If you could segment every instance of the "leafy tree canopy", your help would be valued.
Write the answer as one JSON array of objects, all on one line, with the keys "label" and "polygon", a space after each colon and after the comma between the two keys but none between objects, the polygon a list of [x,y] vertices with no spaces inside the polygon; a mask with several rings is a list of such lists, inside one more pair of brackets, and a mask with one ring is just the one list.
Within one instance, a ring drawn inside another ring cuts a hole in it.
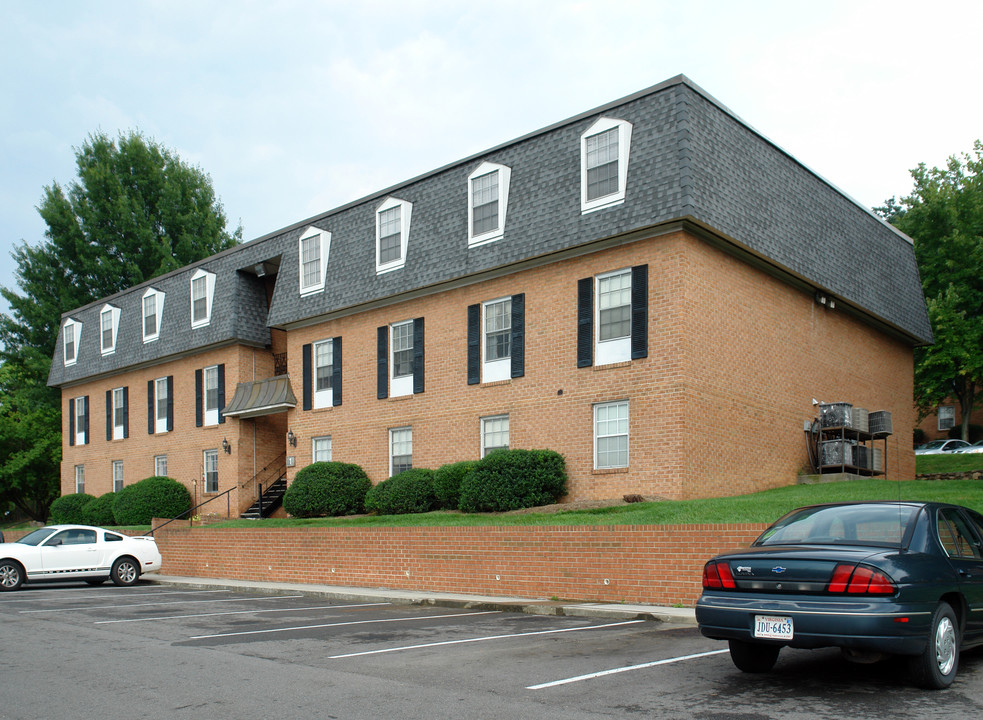
[{"label": "leafy tree canopy", "polygon": [[968,437],[970,415],[983,379],[983,215],[983,143],[977,140],[971,153],[950,157],[944,168],[927,168],[924,162],[911,172],[915,185],[912,194],[897,201],[892,197],[878,212],[905,233],[912,237],[935,340],[934,345],[916,350],[914,399],[924,417],[946,400],[955,399],[959,402],[963,421],[963,438]]}]

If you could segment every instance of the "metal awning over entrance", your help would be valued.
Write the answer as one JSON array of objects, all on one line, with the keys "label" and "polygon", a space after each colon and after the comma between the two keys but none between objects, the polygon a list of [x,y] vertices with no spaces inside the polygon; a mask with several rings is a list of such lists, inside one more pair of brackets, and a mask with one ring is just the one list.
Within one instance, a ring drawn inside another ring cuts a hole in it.
[{"label": "metal awning over entrance", "polygon": [[296,398],[290,386],[288,375],[282,375],[260,381],[238,383],[234,396],[223,412],[223,416],[230,417],[249,418],[284,412],[295,407],[297,403]]}]

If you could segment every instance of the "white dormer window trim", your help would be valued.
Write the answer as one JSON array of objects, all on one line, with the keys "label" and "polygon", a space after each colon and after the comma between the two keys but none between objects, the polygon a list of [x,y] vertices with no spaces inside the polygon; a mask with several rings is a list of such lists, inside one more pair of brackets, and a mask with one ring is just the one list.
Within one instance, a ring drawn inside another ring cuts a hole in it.
[{"label": "white dormer window trim", "polygon": [[[143,343],[155,341],[159,338],[160,327],[165,296],[165,293],[159,291],[153,288],[149,288],[143,295],[141,299]],[[152,300],[153,308],[153,324],[152,331],[148,333],[148,321],[150,316],[147,312]]]},{"label": "white dormer window trim", "polygon": [[63,328],[63,343],[64,365],[69,366],[75,365],[78,358],[79,346],[82,324],[72,319],[65,320]]},{"label": "white dormer window trim", "polygon": [[[508,203],[511,168],[498,164],[483,161],[468,177],[468,242],[471,247],[493,242],[503,237]],[[475,219],[476,201],[479,207],[485,207],[491,202],[497,202],[497,212],[493,215],[496,219],[494,228],[476,232]],[[492,187],[479,187],[483,184],[489,185],[489,180]],[[494,196],[494,201],[488,198]]]},{"label": "white dormer window trim", "polygon": [[311,226],[298,239],[299,291],[302,296],[324,291],[326,272],[330,250],[331,236],[330,232]]},{"label": "white dormer window trim", "polygon": [[[191,306],[191,328],[197,328],[209,325],[212,308],[216,274],[200,269],[192,275],[190,282]],[[196,317],[195,308],[195,303],[196,297],[195,293],[196,283],[199,288],[204,287],[204,312],[203,316]],[[200,284],[203,279],[205,284]]]},{"label": "white dormer window trim", "polygon": [[120,308],[107,304],[100,310],[100,344],[102,356],[109,355],[115,353],[118,333],[119,321],[121,312]]},{"label": "white dormer window trim", "polygon": [[[402,268],[405,264],[411,220],[412,203],[390,197],[376,209],[376,266],[377,274],[381,274]],[[392,237],[395,233],[388,232],[383,236],[384,229],[383,224],[387,225],[386,230],[391,230],[390,222],[396,222],[394,217],[397,213],[390,212],[397,208],[399,209],[398,216],[399,240],[400,253],[398,258],[383,260],[383,254],[382,241],[384,237]]]},{"label": "white dormer window trim", "polygon": [[[632,128],[632,123],[614,118],[602,117],[581,135],[581,208],[583,214],[624,203],[626,195],[626,186]],[[615,191],[604,194],[588,199],[588,170],[588,155],[588,145],[600,136],[617,128],[616,138],[618,143],[617,152],[617,187]]]}]

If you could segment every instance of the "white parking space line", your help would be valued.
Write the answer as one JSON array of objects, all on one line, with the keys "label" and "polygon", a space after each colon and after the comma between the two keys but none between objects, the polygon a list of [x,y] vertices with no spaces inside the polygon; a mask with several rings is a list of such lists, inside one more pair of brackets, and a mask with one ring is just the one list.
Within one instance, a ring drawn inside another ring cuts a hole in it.
[{"label": "white parking space line", "polygon": [[443,641],[399,647],[329,656],[329,659],[341,659],[362,656],[388,653],[443,646],[533,636],[592,630],[647,622],[644,620],[632,620],[620,622],[589,626],[541,631],[537,631],[471,638],[457,640]]},{"label": "white parking space line", "polygon": [[724,649],[694,654],[645,663],[606,670],[526,687],[529,690],[538,690],[597,678],[615,674],[669,664],[726,653],[728,650]]},{"label": "white parking space line", "polygon": [[96,621],[93,624],[108,624],[142,622],[151,622],[163,620],[184,619],[232,615],[271,613],[310,610],[342,609],[392,605],[386,601],[376,603],[369,603],[290,608],[276,609],[232,611],[151,617]]},{"label": "white parking space line", "polygon": [[411,621],[416,620],[439,619],[492,614],[500,614],[502,611],[481,611],[453,614],[447,614],[428,616],[412,616],[408,617],[351,621],[279,628],[195,636],[188,638],[194,640],[266,634],[335,627]]},{"label": "white parking space line", "polygon": [[46,593],[42,595],[36,591],[25,593],[19,597],[4,598],[0,599],[0,603],[40,601],[44,602],[73,601],[95,599],[129,597],[155,597],[173,595],[186,595],[224,593],[231,592],[226,589],[179,591],[137,591],[125,588],[121,588],[111,593],[95,594],[86,594],[83,590],[76,594],[54,593]]},{"label": "white parking space line", "polygon": [[58,608],[18,611],[22,614],[33,614],[67,612],[91,610],[111,609],[115,610],[149,606],[215,603],[281,599],[292,599],[304,597],[303,595],[295,595],[291,596],[263,596],[230,598],[215,600],[193,600],[166,602],[134,603],[130,604],[121,604],[106,606],[88,606],[65,608]]}]

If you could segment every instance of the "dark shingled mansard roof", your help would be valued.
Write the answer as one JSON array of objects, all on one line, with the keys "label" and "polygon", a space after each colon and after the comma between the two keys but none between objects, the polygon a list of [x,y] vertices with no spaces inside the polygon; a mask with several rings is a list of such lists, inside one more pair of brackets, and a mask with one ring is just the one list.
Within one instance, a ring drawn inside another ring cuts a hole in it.
[{"label": "dark shingled mansard roof", "polygon": [[[677,226],[689,227],[720,246],[798,286],[836,297],[841,308],[914,345],[930,343],[932,336],[911,241],[767,140],[684,76],[678,77],[224,252],[62,316],[83,323],[77,365],[64,367],[60,335],[48,384],[65,385],[229,343],[269,346],[271,326],[289,329],[540,263]],[[580,137],[600,116],[625,120],[633,124],[625,203],[582,215],[580,203]],[[484,160],[512,168],[504,239],[468,248],[467,178]],[[375,261],[375,212],[389,196],[413,203],[404,268],[377,276]],[[324,292],[299,296],[298,239],[310,225],[332,232]],[[190,277],[199,267],[217,274],[212,319],[206,328],[190,328]],[[159,341],[143,344],[141,299],[148,286],[166,293]],[[99,346],[99,312],[107,302],[122,309],[116,354],[102,357]],[[252,268],[264,260],[280,266],[268,314],[263,283]]]}]

